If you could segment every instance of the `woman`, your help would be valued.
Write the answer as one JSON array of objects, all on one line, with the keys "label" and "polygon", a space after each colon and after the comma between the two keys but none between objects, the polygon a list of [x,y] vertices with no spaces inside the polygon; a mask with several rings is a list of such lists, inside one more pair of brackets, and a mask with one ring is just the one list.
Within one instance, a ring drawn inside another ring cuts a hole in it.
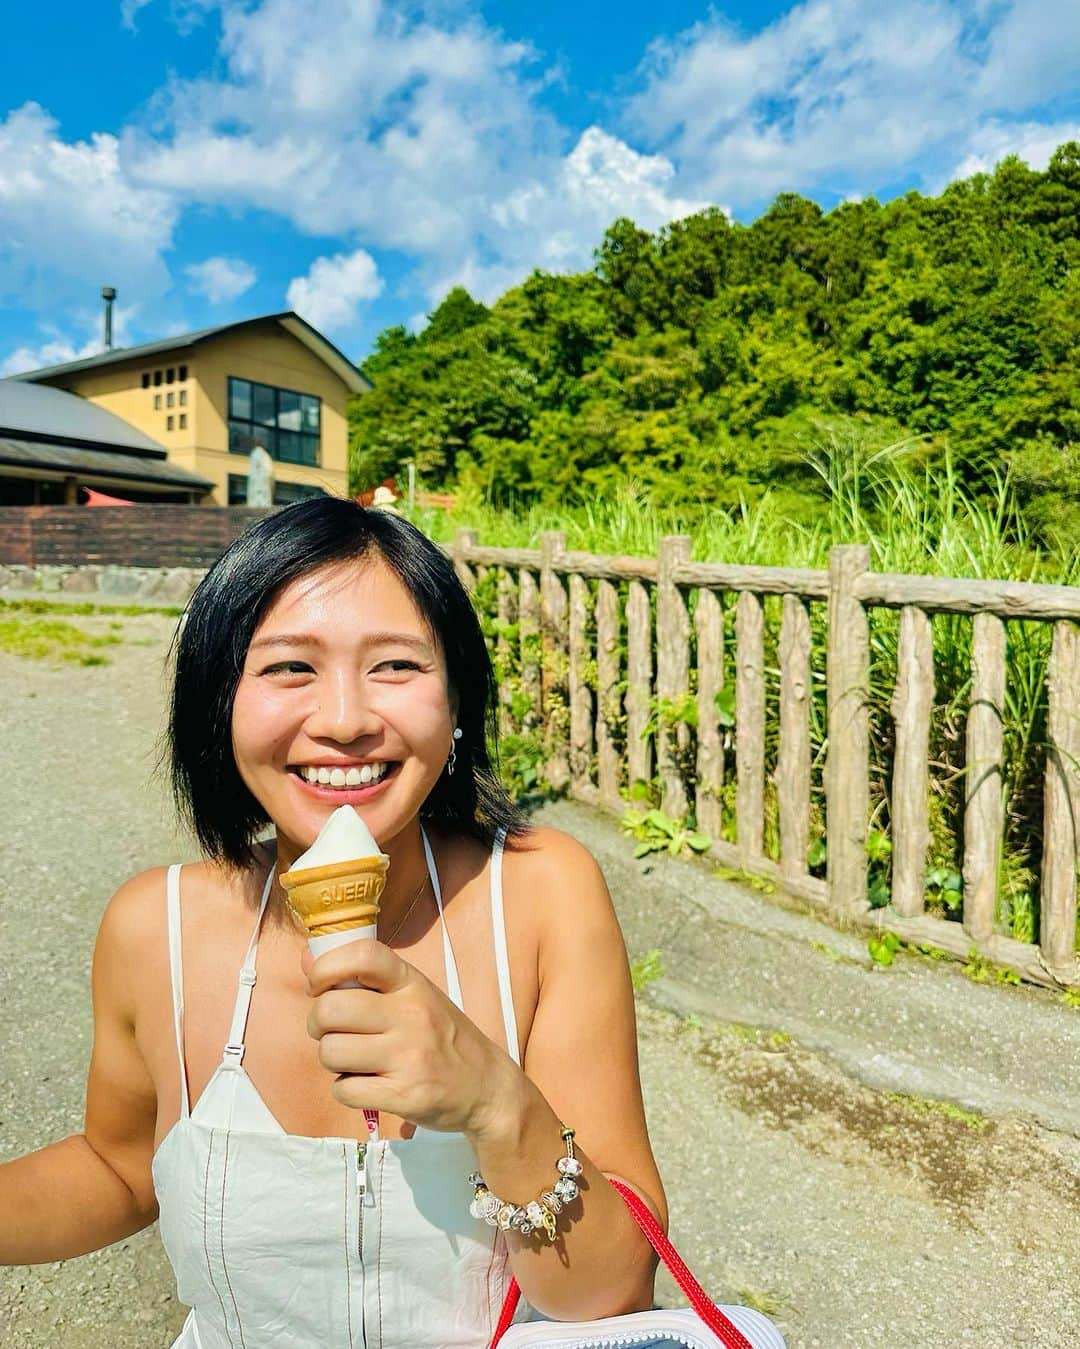
[{"label": "woman", "polygon": [[[204,861],[141,873],[119,888],[104,912],[93,965],[94,1035],[84,1132],[0,1167],[0,1262],[29,1263],[69,1258],[122,1239],[158,1217],[183,1301],[194,1308],[177,1345],[223,1347],[377,1346],[382,1349],[486,1345],[512,1273],[530,1305],[549,1319],[591,1319],[651,1306],[654,1255],[604,1174],[623,1177],[665,1223],[664,1196],[647,1138],[638,1075],[631,985],[621,936],[600,871],[585,849],[558,831],[528,827],[493,777],[485,746],[494,678],[471,603],[441,551],[403,519],[324,497],[281,510],[253,527],[221,557],[195,592],[178,642],[170,733],[174,794],[207,855]],[[353,805],[391,861],[376,941],[352,942],[312,961],[278,882],[340,804]],[[509,1231],[483,1221],[492,1196],[500,1196]],[[378,1111],[377,1137],[370,1138],[363,1110]],[[519,1211],[532,1203],[537,1226],[529,1233]]]}]

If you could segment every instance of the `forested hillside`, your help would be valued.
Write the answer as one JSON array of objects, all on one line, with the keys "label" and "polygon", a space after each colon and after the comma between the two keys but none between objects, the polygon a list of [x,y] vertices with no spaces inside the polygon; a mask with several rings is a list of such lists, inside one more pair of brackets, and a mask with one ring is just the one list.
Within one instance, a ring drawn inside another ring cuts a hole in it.
[{"label": "forested hillside", "polygon": [[1008,468],[1035,524],[1080,530],[1080,143],[1060,146],[1044,173],[1012,158],[931,198],[912,193],[883,205],[871,198],[824,212],[810,200],[785,193],[750,226],[734,224],[719,210],[706,211],[651,234],[622,218],[598,245],[593,271],[569,276],[535,273],[488,308],[458,288],[447,297],[418,336],[398,326],[384,331],[363,367],[376,386],[351,408],[353,482],[357,488],[403,473],[404,462],[414,457],[423,486],[480,492],[494,500],[549,503],[593,496],[633,478],[665,502],[733,504],[770,488],[794,513],[812,512],[817,483],[805,457],[824,436],[853,434],[880,445],[918,436],[913,453],[934,457],[946,451],[975,488],[989,467]]}]

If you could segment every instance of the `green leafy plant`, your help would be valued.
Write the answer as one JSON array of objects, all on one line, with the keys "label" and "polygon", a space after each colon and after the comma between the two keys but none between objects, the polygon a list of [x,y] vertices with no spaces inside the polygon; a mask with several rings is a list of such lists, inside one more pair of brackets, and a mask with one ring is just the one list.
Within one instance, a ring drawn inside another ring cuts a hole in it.
[{"label": "green leafy plant", "polygon": [[1020,976],[1010,968],[997,964],[979,953],[975,947],[969,949],[967,960],[960,971],[971,981],[977,983],[995,982],[1008,985],[1019,985],[1021,981]]},{"label": "green leafy plant", "polygon": [[623,815],[622,828],[637,840],[633,856],[640,858],[655,852],[665,851],[674,857],[684,853],[703,853],[711,846],[711,840],[708,835],[688,826],[683,822],[673,819],[657,807],[643,813],[630,809]]},{"label": "green leafy plant", "polygon": [[871,936],[868,942],[868,952],[876,964],[883,967],[890,967],[893,963],[897,952],[901,950],[903,944],[899,936],[891,931],[887,930]]},{"label": "green leafy plant", "polygon": [[891,894],[888,869],[892,851],[892,844],[887,834],[880,830],[869,829],[866,841],[866,852],[868,860],[867,895],[868,903],[872,909],[884,907],[890,902]]},{"label": "green leafy plant", "polygon": [[925,894],[927,911],[936,916],[945,916],[959,912],[962,905],[962,877],[959,872],[945,867],[938,866],[927,869],[925,881]]},{"label": "green leafy plant", "polygon": [[650,983],[663,976],[664,970],[662,954],[660,950],[654,948],[632,961],[630,965],[632,984],[635,991],[640,992]]}]

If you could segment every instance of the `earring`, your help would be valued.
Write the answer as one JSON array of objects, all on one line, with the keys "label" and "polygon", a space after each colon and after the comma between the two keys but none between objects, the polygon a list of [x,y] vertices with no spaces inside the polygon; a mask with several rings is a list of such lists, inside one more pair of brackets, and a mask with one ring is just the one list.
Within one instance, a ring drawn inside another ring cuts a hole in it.
[{"label": "earring", "polygon": [[462,731],[460,727],[455,727],[451,744],[451,748],[447,766],[448,775],[453,775],[455,768],[457,758],[456,749],[456,742],[462,738]]}]

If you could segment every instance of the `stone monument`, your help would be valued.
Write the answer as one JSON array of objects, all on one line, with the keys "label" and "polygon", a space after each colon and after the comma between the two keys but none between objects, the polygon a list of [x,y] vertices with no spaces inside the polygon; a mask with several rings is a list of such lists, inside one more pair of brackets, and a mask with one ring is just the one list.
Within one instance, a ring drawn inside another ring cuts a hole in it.
[{"label": "stone monument", "polygon": [[257,445],[249,455],[249,471],[247,479],[247,506],[270,508],[273,504],[274,472],[272,458],[264,447]]}]

